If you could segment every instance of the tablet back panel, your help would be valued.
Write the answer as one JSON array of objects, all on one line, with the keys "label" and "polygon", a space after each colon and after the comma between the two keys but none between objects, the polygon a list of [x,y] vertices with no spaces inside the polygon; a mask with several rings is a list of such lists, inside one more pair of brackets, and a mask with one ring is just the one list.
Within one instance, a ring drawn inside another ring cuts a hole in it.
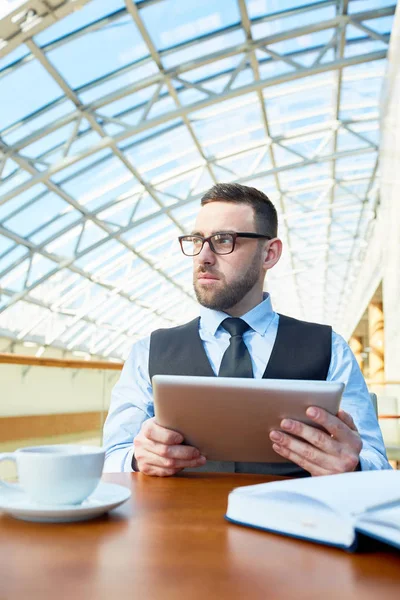
[{"label": "tablet back panel", "polygon": [[333,414],[337,414],[345,384],[338,382],[199,377],[156,375],[152,379],[156,422],[163,426],[179,432],[185,437],[184,443],[195,446],[210,460],[244,462],[288,462],[273,451],[268,432],[273,429],[280,429],[280,422],[285,417],[294,419],[316,426],[305,414],[306,409],[312,405],[321,407]]}]

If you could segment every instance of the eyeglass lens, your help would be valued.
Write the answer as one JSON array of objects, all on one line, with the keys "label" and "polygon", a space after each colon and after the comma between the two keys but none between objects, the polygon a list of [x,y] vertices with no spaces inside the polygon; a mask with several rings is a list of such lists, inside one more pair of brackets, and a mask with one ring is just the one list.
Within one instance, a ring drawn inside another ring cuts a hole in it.
[{"label": "eyeglass lens", "polygon": [[[219,233],[209,237],[208,239],[213,251],[218,254],[227,254],[233,252],[234,240],[234,236],[228,233]],[[200,253],[204,242],[204,238],[197,236],[187,236],[182,239],[182,247],[183,251],[186,255],[193,256]]]}]

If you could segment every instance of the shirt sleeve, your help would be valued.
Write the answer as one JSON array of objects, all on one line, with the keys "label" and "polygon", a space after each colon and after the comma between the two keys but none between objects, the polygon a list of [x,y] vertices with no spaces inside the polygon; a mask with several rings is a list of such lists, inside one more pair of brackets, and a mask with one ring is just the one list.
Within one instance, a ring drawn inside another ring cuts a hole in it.
[{"label": "shirt sleeve", "polygon": [[332,353],[330,366],[327,381],[340,381],[346,383],[340,407],[351,415],[362,439],[363,445],[360,455],[360,462],[361,470],[386,469],[391,468],[386,455],[385,447],[375,411],[364,379],[357,362],[349,346],[341,336],[333,331],[332,336]]},{"label": "shirt sleeve", "polygon": [[109,411],[104,425],[103,436],[103,443],[106,453],[104,472],[132,472],[133,441],[145,420],[154,416],[154,409],[152,389],[148,371],[150,336],[137,342],[133,347],[125,363],[118,381],[114,387],[112,393]]}]

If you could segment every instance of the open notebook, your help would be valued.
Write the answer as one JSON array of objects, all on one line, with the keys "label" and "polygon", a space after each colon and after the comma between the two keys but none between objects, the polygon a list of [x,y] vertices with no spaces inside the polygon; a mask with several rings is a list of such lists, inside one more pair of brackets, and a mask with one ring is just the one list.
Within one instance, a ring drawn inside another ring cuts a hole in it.
[{"label": "open notebook", "polygon": [[357,534],[361,533],[389,544],[400,549],[400,471],[367,471],[292,480],[285,480],[236,488],[229,494],[226,519],[235,523],[262,529],[285,535],[354,550],[357,546]]}]

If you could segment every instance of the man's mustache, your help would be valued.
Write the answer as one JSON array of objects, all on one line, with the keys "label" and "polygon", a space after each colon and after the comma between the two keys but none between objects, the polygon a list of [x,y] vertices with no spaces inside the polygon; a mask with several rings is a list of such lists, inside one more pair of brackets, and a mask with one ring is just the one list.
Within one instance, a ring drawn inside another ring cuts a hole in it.
[{"label": "man's mustache", "polygon": [[202,274],[209,274],[222,279],[222,274],[219,273],[219,272],[212,269],[209,269],[203,266],[202,267],[198,267],[195,274],[196,275],[198,276]]}]

